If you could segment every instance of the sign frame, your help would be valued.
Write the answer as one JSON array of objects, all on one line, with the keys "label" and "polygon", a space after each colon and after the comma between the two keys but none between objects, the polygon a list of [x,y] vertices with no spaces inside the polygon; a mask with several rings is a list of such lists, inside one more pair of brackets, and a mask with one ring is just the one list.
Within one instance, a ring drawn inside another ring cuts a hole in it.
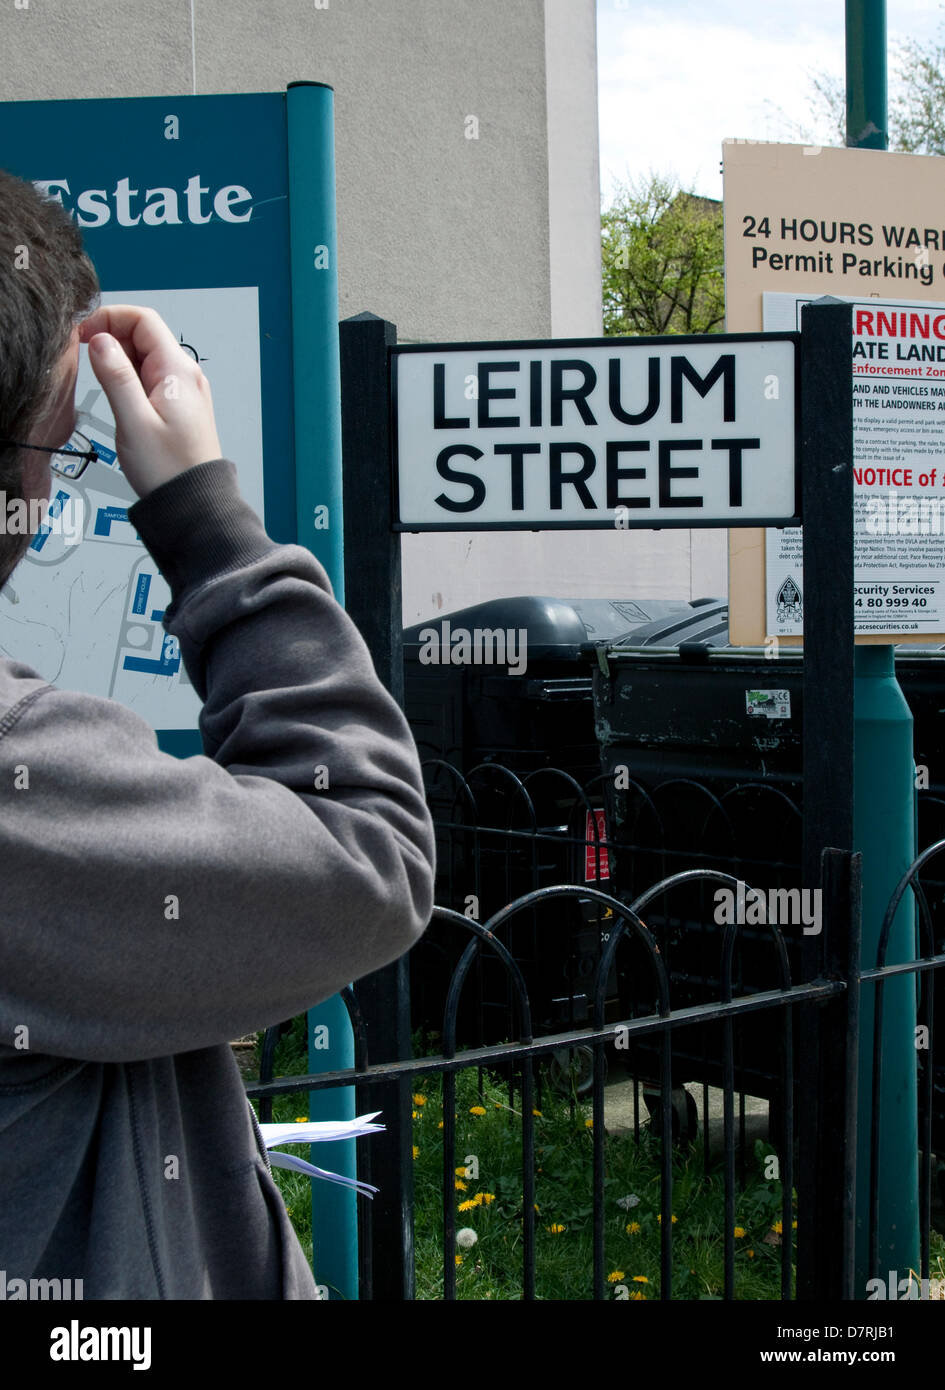
[{"label": "sign frame", "polygon": [[[398,344],[388,347],[388,369],[392,489],[392,531],[416,534],[427,532],[534,532],[562,530],[612,530],[731,529],[802,526],[801,507],[801,332],[755,332],[700,335],[664,335],[640,337],[622,337],[479,340],[466,342]],[[745,345],[779,341],[793,344],[794,388],[794,514],[791,518],[779,517],[773,520],[753,516],[733,521],[731,517],[720,519],[630,517],[618,527],[612,514],[592,519],[497,521],[476,521],[470,518],[455,521],[403,522],[400,518],[400,466],[398,396],[398,365],[401,355],[434,353],[451,354],[492,351],[513,352],[589,348],[605,349],[634,347],[641,349],[660,347]]]}]

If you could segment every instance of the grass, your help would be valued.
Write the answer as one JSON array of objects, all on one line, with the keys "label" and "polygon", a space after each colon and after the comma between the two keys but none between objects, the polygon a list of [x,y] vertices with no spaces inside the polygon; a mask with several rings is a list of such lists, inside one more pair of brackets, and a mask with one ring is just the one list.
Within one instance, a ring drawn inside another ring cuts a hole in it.
[{"label": "grass", "polygon": [[[455,1167],[465,1171],[454,1174],[457,1228],[475,1232],[476,1242],[449,1252],[456,1268],[457,1298],[473,1300],[522,1298],[522,1182],[520,1109],[511,1109],[507,1084],[485,1072],[481,1093],[477,1070],[458,1073]],[[543,1299],[591,1300],[593,1293],[592,1135],[589,1106],[574,1106],[546,1086],[536,1124],[536,1295]],[[631,1136],[607,1135],[605,1141],[605,1268],[615,1299],[658,1298],[660,1291],[660,1142],[643,1129],[639,1143]],[[673,1151],[673,1298],[721,1299],[724,1287],[724,1183],[718,1164],[705,1176],[701,1141],[687,1152]],[[443,1298],[444,1254],[442,1234],[442,1075],[417,1076],[413,1120],[417,1299]],[[763,1174],[771,1144],[758,1142],[742,1190],[736,1193],[735,1226],[745,1232],[735,1241],[735,1298],[743,1301],[780,1299],[781,1185]],[[307,1257],[312,1253],[310,1179],[284,1170],[274,1174]],[[304,1016],[297,1019],[277,1048],[274,1075],[286,1076],[307,1071]],[[306,1114],[307,1094],[303,1092],[275,1098],[273,1120],[286,1122]],[[932,1230],[932,1274],[944,1271],[945,1239]],[[309,1158],[308,1145],[286,1150]]]}]

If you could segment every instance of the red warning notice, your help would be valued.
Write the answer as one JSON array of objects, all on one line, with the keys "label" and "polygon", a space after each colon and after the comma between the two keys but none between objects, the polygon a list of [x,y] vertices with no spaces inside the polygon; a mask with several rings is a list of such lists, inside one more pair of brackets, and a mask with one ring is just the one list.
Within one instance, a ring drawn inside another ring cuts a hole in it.
[{"label": "red warning notice", "polygon": [[[605,813],[603,809],[586,812],[586,821],[585,838],[587,842],[585,854],[585,881],[589,883],[610,878],[609,858],[605,833]],[[597,843],[595,836],[599,837],[599,850]],[[599,855],[599,874],[597,871]]]}]

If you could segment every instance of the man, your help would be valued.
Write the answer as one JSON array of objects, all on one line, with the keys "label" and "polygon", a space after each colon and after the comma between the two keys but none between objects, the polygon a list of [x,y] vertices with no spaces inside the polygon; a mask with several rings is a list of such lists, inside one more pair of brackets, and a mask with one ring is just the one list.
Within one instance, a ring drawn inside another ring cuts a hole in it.
[{"label": "man", "polygon": [[[16,659],[0,658],[0,1235],[0,1269],[11,1279],[82,1279],[84,1299],[314,1299],[316,1288],[264,1155],[227,1040],[292,1016],[400,955],[421,935],[432,909],[433,839],[415,749],[402,714],[378,681],[363,641],[332,595],[324,570],[306,549],[275,544],[239,493],[234,465],[220,456],[208,382],[154,311],[128,306],[90,309],[98,287],[68,214],[26,184],[0,172],[0,440],[0,489],[26,500],[50,495],[49,453],[67,440],[75,424],[74,387],[81,343],[114,412],[120,465],[139,498],[128,515],[172,589],[162,625],[177,638],[189,677],[204,703],[199,722],[205,755],[182,760],[160,753],[151,727],[115,701],[59,690]],[[5,582],[31,538],[0,533],[0,582]]]}]

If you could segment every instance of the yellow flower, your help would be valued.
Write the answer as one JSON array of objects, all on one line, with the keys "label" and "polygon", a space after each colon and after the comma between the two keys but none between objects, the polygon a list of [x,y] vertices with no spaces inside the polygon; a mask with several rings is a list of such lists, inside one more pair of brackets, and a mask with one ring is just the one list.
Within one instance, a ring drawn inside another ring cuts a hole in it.
[{"label": "yellow flower", "polygon": [[414,1105],[420,1107],[426,1104],[426,1097],[421,1094],[414,1094],[412,1098]]},{"label": "yellow flower", "polygon": [[416,1121],[419,1117],[419,1114],[417,1110],[412,1110],[412,1119]]},{"label": "yellow flower", "polygon": [[635,1291],[629,1295],[629,1301],[647,1301],[646,1295],[639,1291]]},{"label": "yellow flower", "polygon": [[454,1178],[454,1190],[465,1191],[467,1190],[467,1184],[458,1178]]},{"label": "yellow flower", "polygon": [[438,1129],[443,1129],[445,1123],[441,1120],[438,1124]]},{"label": "yellow flower", "polygon": [[463,1262],[463,1258],[460,1254],[456,1254],[454,1258],[456,1266],[460,1266]]},{"label": "yellow flower", "polygon": [[778,1234],[782,1234],[782,1221],[777,1221],[771,1228],[774,1232]]},{"label": "yellow flower", "polygon": [[495,1199],[495,1194],[484,1192],[479,1194],[478,1195],[483,1205],[490,1205]]},{"label": "yellow flower", "polygon": [[547,1229],[551,1234],[556,1235],[565,1232],[566,1228],[563,1224],[551,1224]]},{"label": "yellow flower", "polygon": [[468,1199],[459,1204],[457,1210],[462,1213],[476,1208],[476,1207],[481,1204],[474,1199]]},{"label": "yellow flower", "polygon": [[793,1220],[792,1223],[792,1229],[797,1229],[797,1224],[798,1226],[797,1220]]},{"label": "yellow flower", "polygon": [[617,1270],[612,1272],[607,1276],[608,1282],[615,1283],[622,1281],[625,1277],[625,1272]]},{"label": "yellow flower", "polygon": [[[676,1224],[678,1220],[677,1216],[672,1214],[671,1219],[671,1224]],[[662,1215],[660,1212],[657,1216],[657,1220],[660,1225],[662,1220]]]},{"label": "yellow flower", "polygon": [[642,1283],[648,1283],[649,1281],[647,1276],[633,1276],[633,1282]]},{"label": "yellow flower", "polygon": [[295,1117],[295,1123],[307,1123],[308,1121],[307,1116],[301,1116],[299,1117]]},{"label": "yellow flower", "polygon": [[534,1208],[535,1213],[540,1213],[540,1208],[538,1204],[533,1204]]},{"label": "yellow flower", "polygon": [[460,1165],[454,1169],[454,1175],[458,1177],[466,1177],[466,1169],[465,1165]]},{"label": "yellow flower", "polygon": [[736,1239],[742,1239],[746,1234],[746,1229],[740,1226],[735,1225],[733,1234]]},{"label": "yellow flower", "polygon": [[539,1117],[543,1117],[542,1113],[538,1108],[533,1108],[533,1115]]},{"label": "yellow flower", "polygon": [[631,1235],[639,1233],[641,1229],[641,1226],[639,1222],[634,1221],[625,1226],[626,1233]]},{"label": "yellow flower", "polygon": [[484,1107],[480,1106],[471,1107],[469,1113],[479,1116],[484,1115],[486,1112]]},{"label": "yellow flower", "polygon": [[748,1249],[746,1253],[748,1258],[753,1259],[755,1255],[754,1249]]},{"label": "yellow flower", "polygon": [[585,1128],[593,1128],[593,1121],[592,1117],[585,1120]]},{"label": "yellow flower", "polygon": [[414,1145],[413,1148],[413,1159],[415,1160],[418,1158],[420,1150],[419,1150],[418,1146]]}]

